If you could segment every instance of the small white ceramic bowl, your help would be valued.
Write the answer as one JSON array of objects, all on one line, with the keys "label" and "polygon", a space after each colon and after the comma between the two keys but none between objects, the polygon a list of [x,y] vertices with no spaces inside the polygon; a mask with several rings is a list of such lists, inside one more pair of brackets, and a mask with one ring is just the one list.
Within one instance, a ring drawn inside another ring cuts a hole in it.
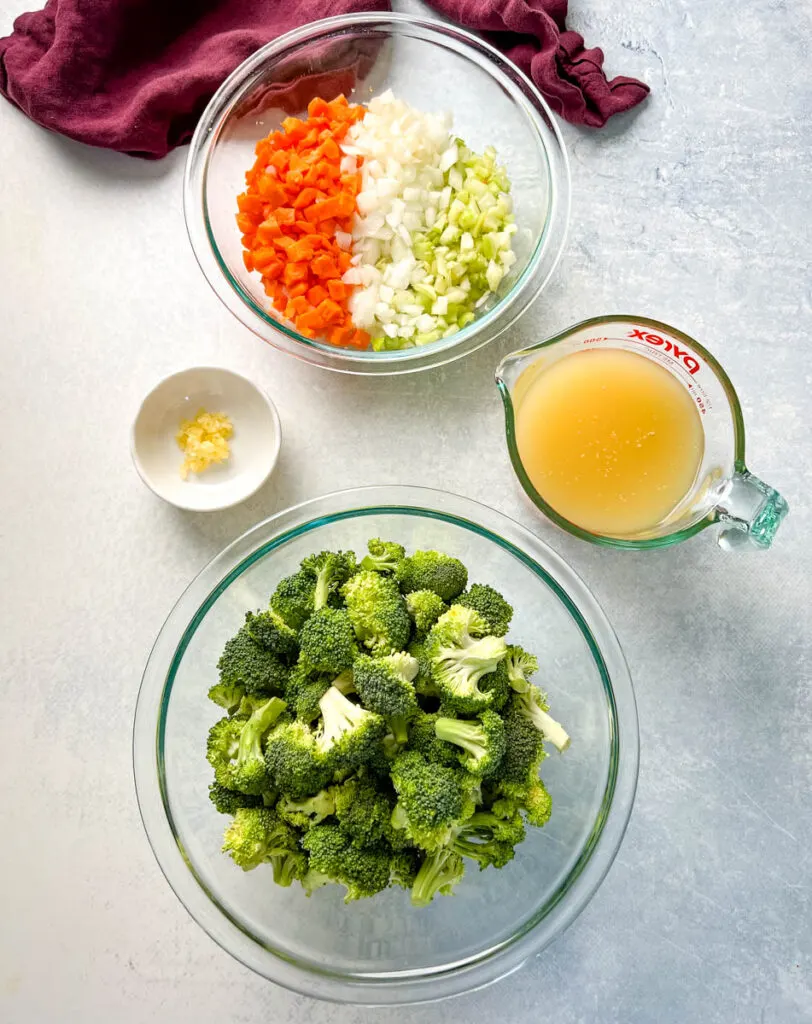
[{"label": "small white ceramic bowl", "polygon": [[[143,481],[158,496],[179,508],[195,511],[209,511],[231,507],[253,495],[268,478],[276,464],[281,444],[281,426],[277,410],[266,393],[246,378],[230,370],[216,367],[193,367],[165,378],[145,397],[136,416],[131,433],[131,453],[135,467]],[[230,455],[226,462],[213,465],[200,474],[190,473],[186,480],[179,475],[184,456],[175,438],[182,421],[194,417],[200,408],[212,413],[223,413],[231,419],[234,431],[229,443]]]}]

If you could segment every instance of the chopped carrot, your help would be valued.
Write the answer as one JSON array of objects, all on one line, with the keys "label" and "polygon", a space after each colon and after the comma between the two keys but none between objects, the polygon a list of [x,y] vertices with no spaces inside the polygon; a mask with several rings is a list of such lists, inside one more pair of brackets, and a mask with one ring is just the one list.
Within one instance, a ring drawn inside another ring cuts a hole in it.
[{"label": "chopped carrot", "polygon": [[327,281],[327,288],[330,296],[334,301],[342,302],[347,296],[347,287],[338,279],[331,279]]},{"label": "chopped carrot", "polygon": [[318,96],[309,102],[307,118],[286,117],[281,128],[256,144],[254,165],[245,173],[246,189],[237,198],[237,221],[242,237],[246,270],[260,274],[263,288],[276,311],[294,324],[303,337],[321,339],[340,347],[367,348],[370,338],[353,324],[348,305],[353,289],[340,279],[350,266],[351,254],[338,246],[334,233],[351,231],[356,198],[361,186],[361,173],[342,173],[340,143],[351,124],[365,115],[364,107],[350,105],[343,95],[328,102]]}]

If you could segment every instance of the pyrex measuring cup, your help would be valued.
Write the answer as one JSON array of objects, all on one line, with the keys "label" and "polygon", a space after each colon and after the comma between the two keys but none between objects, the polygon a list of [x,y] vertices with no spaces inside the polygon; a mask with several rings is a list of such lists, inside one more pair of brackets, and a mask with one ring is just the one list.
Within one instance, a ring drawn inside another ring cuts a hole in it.
[{"label": "pyrex measuring cup", "polygon": [[[508,448],[514,469],[527,495],[544,514],[571,534],[591,542],[626,548],[651,548],[679,542],[718,522],[724,525],[718,540],[726,549],[748,541],[761,548],[768,548],[789,507],[780,494],[749,472],[745,465],[745,431],[739,399],[725,371],[707,350],[685,334],[655,320],[631,315],[610,315],[584,321],[543,342],[508,355],[496,370],[496,382],[504,402]],[[657,526],[632,535],[616,536],[593,533],[567,520],[552,508],[535,488],[524,468],[516,442],[515,415],[534,381],[555,362],[571,353],[602,348],[619,349],[637,353],[664,366],[689,392],[699,412],[704,433],[704,454],[691,491]]]}]

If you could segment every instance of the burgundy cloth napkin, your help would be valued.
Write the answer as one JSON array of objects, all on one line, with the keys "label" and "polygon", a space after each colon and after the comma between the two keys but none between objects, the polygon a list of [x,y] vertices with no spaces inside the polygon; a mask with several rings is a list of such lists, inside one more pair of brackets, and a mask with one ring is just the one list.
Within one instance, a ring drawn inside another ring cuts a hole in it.
[{"label": "burgundy cloth napkin", "polygon": [[[208,100],[225,77],[257,48],[283,33],[321,17],[389,8],[389,0],[49,0],[43,10],[18,16],[12,35],[0,40],[0,91],[33,120],[47,128],[86,143],[155,159],[189,139]],[[581,36],[564,28],[568,0],[429,0],[433,7],[455,22],[481,32],[532,78],[556,112],[574,123],[601,127],[611,115],[633,107],[649,94],[647,85],[622,76],[608,82],[602,70],[603,54],[599,49],[586,50]]]}]

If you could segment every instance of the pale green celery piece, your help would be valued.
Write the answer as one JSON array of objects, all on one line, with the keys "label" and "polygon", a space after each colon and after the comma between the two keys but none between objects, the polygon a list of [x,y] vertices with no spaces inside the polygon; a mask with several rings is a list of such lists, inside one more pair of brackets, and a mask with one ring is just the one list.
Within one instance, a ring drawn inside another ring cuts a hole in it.
[{"label": "pale green celery piece", "polygon": [[444,331],[442,337],[449,337],[453,335],[459,331],[459,327],[455,324]]},{"label": "pale green celery piece", "polygon": [[386,341],[389,340],[384,334],[371,339],[371,346],[374,351],[381,351],[386,350]]},{"label": "pale green celery piece", "polygon": [[428,332],[416,334],[414,340],[416,345],[419,346],[427,344],[439,340],[442,335],[440,330],[435,330]]},{"label": "pale green celery piece", "polygon": [[475,314],[470,310],[463,313],[458,322],[458,326],[461,328],[472,322],[475,318]]},{"label": "pale green celery piece", "polygon": [[461,232],[455,224],[450,224],[443,232],[440,237],[441,242],[447,244],[456,241],[459,237]]},{"label": "pale green celery piece", "polygon": [[465,209],[464,202],[460,199],[459,195],[453,199],[448,211],[448,222],[452,225],[456,224],[459,218]]}]

